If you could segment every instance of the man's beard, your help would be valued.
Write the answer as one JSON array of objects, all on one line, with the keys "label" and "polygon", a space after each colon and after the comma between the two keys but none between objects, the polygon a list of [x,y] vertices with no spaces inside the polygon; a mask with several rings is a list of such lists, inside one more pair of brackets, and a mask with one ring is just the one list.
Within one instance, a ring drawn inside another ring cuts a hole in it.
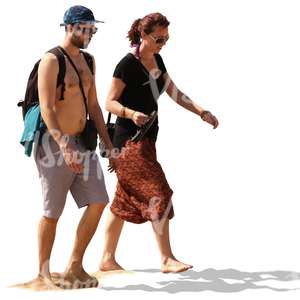
[{"label": "man's beard", "polygon": [[86,42],[86,43],[80,39],[80,37],[75,34],[73,34],[71,38],[71,42],[73,45],[74,46],[80,49],[86,49],[88,47],[89,43],[89,41]]}]

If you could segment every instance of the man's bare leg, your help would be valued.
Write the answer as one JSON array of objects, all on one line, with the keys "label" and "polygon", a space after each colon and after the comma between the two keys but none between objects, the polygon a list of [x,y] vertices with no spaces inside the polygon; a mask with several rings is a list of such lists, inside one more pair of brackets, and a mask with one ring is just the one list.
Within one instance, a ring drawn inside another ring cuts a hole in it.
[{"label": "man's bare leg", "polygon": [[192,268],[192,266],[187,264],[185,264],[177,260],[174,256],[171,249],[169,233],[169,220],[167,217],[166,219],[161,221],[162,231],[163,232],[157,232],[157,225],[156,225],[152,223],[152,225],[158,245],[161,255],[161,270],[163,273],[176,272],[182,272]]},{"label": "man's bare leg", "polygon": [[[100,218],[106,205],[107,204],[98,204],[90,204],[86,209],[82,217],[78,226],[75,241],[74,247],[72,253],[69,263],[64,273],[64,280],[68,281],[71,285],[71,287],[95,287],[99,284],[96,278],[91,276],[84,271],[82,263],[84,254],[87,247],[97,228]],[[77,284],[80,286],[74,286]]]},{"label": "man's bare leg", "polygon": [[50,265],[49,267],[50,258],[55,238],[58,218],[50,218],[43,216],[40,221],[38,229],[38,237],[39,259],[39,273],[37,278],[31,282],[33,289],[34,287],[49,288],[56,288],[52,281],[50,273]]},{"label": "man's bare leg", "polygon": [[115,254],[119,239],[124,224],[124,220],[123,220],[115,215],[110,211],[109,210],[107,221],[105,235],[105,242],[103,254],[102,259],[100,265],[100,271],[106,271],[125,270],[116,262],[115,258]]}]

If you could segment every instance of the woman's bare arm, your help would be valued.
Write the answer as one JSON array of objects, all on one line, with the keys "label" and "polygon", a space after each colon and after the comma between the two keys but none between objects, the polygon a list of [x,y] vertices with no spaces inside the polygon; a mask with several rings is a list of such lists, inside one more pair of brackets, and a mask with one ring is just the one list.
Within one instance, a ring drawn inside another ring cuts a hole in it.
[{"label": "woman's bare arm", "polygon": [[120,117],[125,118],[131,119],[137,126],[141,126],[142,125],[147,121],[148,117],[148,116],[140,112],[135,111],[127,107],[124,107],[119,101],[123,91],[126,85],[122,80],[117,78],[113,78],[112,81],[110,89],[106,100],[106,107],[105,105],[106,110]]},{"label": "woman's bare arm", "polygon": [[215,116],[213,116],[210,112],[206,110],[196,103],[191,100],[188,96],[179,89],[173,81],[168,73],[164,73],[164,79],[167,87],[166,91],[170,98],[178,104],[187,110],[192,112],[198,115],[205,121],[213,125],[215,130],[218,125],[218,121]]}]

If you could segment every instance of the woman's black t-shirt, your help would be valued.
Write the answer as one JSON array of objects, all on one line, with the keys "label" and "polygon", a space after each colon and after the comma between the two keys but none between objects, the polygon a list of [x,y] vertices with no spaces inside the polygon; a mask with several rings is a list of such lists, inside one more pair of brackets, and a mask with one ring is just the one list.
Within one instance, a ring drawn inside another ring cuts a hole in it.
[{"label": "woman's black t-shirt", "polygon": [[[131,109],[149,115],[153,110],[157,111],[158,109],[157,101],[159,96],[166,90],[163,75],[167,72],[163,60],[159,54],[154,55],[158,69],[155,69],[149,72],[140,61],[132,53],[128,53],[117,65],[113,74],[113,77],[121,79],[126,85],[119,100],[122,105]],[[124,118],[118,117],[116,121],[116,127],[113,141],[114,147],[122,148],[128,139],[135,135],[135,134],[139,128],[132,120]],[[158,129],[158,119],[156,119],[152,126],[146,134],[146,136],[156,140]]]}]

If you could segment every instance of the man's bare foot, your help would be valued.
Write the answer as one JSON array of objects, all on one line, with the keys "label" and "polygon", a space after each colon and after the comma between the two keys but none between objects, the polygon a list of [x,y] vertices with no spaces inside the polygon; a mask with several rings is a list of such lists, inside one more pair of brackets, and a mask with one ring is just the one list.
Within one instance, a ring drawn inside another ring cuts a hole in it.
[{"label": "man's bare foot", "polygon": [[58,287],[57,287],[51,279],[49,275],[49,277],[44,277],[40,275],[38,275],[38,277],[30,281],[23,284],[18,284],[11,287],[13,287],[30,289],[36,291],[57,290],[62,290]]},{"label": "man's bare foot", "polygon": [[100,271],[104,272],[109,271],[120,271],[125,269],[123,268],[118,264],[114,258],[109,258],[111,259],[102,259],[101,263],[100,264],[100,268],[99,266]]},{"label": "man's bare foot", "polygon": [[187,270],[192,268],[194,266],[186,264],[185,264],[179,261],[174,257],[165,257],[162,262],[161,271],[164,273],[168,273],[173,272],[175,273],[187,271]]},{"label": "man's bare foot", "polygon": [[99,284],[98,280],[95,277],[91,276],[87,273],[85,271],[81,265],[76,263],[73,263],[62,275],[61,273],[61,277],[58,281],[54,280],[56,284],[65,289],[73,289],[88,288],[97,287]]}]

